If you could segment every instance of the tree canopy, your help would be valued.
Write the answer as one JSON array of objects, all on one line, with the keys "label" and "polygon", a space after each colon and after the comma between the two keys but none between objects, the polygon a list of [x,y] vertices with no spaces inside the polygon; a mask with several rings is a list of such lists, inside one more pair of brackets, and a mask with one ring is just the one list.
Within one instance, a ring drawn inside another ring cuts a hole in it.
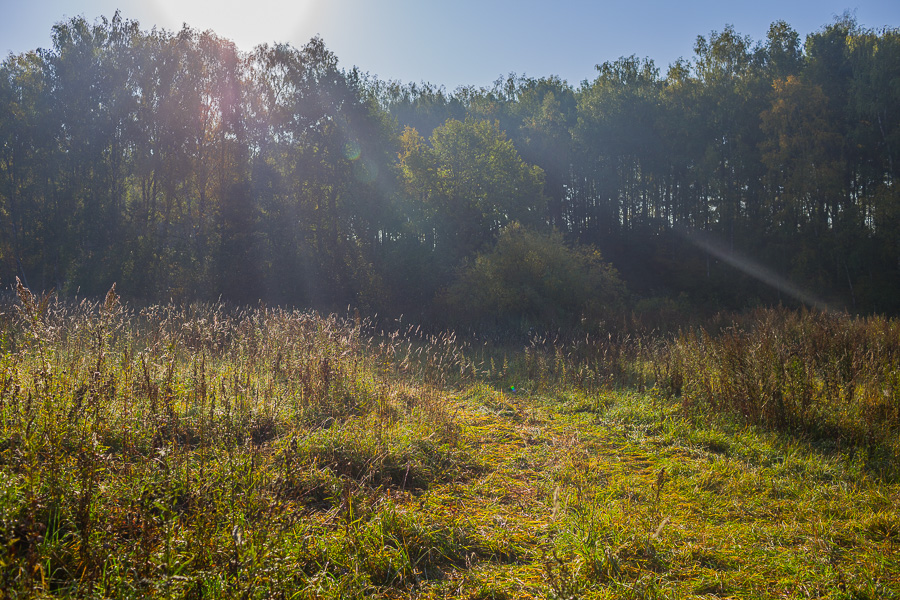
[{"label": "tree canopy", "polygon": [[[261,46],[246,54],[212,32],[147,30],[118,14],[91,23],[79,16],[54,26],[52,48],[9,56],[0,65],[0,283],[11,284],[17,276],[34,289],[100,295],[111,285],[136,300],[225,298],[239,303],[272,302],[328,308],[354,304],[388,312],[435,311],[481,278],[512,277],[497,261],[518,244],[538,248],[565,263],[599,249],[637,296],[681,295],[713,307],[741,307],[756,303],[792,302],[773,281],[784,280],[835,307],[864,312],[900,312],[900,101],[900,30],[865,30],[844,16],[802,40],[786,22],[773,23],[765,40],[755,42],[730,28],[698,37],[693,58],[672,64],[664,74],[652,61],[631,56],[598,65],[596,78],[574,87],[556,77],[499,79],[491,88],[462,87],[451,92],[433,85],[380,81],[354,69],[343,69],[323,40],[315,38],[301,49],[286,45]],[[508,310],[526,315],[577,314],[565,298],[543,291]],[[558,284],[578,296],[578,285],[563,277]],[[780,277],[760,278],[756,264]]]}]

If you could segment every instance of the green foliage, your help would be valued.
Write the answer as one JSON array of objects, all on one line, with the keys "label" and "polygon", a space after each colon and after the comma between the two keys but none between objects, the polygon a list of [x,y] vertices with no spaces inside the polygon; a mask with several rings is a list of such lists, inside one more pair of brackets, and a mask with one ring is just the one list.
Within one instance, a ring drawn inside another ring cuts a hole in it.
[{"label": "green foliage", "polygon": [[422,203],[426,220],[420,225],[425,233],[431,231],[434,250],[451,268],[461,260],[491,244],[503,226],[513,221],[534,225],[539,224],[544,213],[543,175],[540,169],[524,162],[511,142],[495,123],[470,118],[464,121],[450,120],[434,130],[428,145],[415,130],[407,129],[401,137],[400,169],[407,193]]},{"label": "green foliage", "polygon": [[332,310],[349,304],[386,313],[427,315],[443,310],[433,301],[464,261],[492,249],[503,227],[515,221],[532,230],[556,229],[571,243],[596,246],[638,296],[686,296],[694,303],[725,309],[784,302],[786,293],[751,265],[760,265],[831,305],[860,313],[900,311],[896,182],[900,176],[900,111],[897,107],[899,39],[897,29],[865,30],[846,15],[806,37],[805,44],[787,22],[775,22],[759,44],[729,27],[698,37],[693,59],[675,62],[664,75],[652,61],[630,56],[600,64],[595,79],[574,87],[554,76],[537,79],[510,75],[485,88],[463,87],[451,92],[429,84],[384,82],[341,65],[319,37],[298,49],[281,43],[244,52],[212,32],[147,30],[118,13],[92,22],[78,16],[53,26],[51,48],[5,58],[0,65],[0,280],[9,284],[16,277],[35,289],[101,296],[115,280],[129,298],[148,303],[175,299],[297,305]]},{"label": "green foliage", "polygon": [[544,327],[582,325],[595,326],[621,309],[625,298],[625,289],[614,269],[604,261],[597,250],[590,248],[568,248],[559,232],[546,235],[528,229],[518,223],[512,223],[503,229],[493,250],[477,255],[472,264],[462,269],[457,280],[448,290],[445,301],[458,321],[477,325],[486,321]]}]

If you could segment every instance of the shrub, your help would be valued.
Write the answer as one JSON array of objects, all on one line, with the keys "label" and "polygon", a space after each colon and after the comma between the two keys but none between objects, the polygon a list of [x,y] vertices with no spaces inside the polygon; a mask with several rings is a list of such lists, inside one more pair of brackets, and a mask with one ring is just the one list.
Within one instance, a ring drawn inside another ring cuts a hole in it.
[{"label": "shrub", "polygon": [[603,261],[599,251],[590,247],[569,248],[559,233],[543,234],[527,229],[516,222],[503,229],[495,246],[491,251],[477,255],[474,261],[462,269],[453,285],[447,290],[444,300],[450,314],[457,322],[471,325],[486,324],[556,327],[581,323],[589,326],[599,322],[611,312],[620,308],[625,294],[625,288],[614,268]]}]

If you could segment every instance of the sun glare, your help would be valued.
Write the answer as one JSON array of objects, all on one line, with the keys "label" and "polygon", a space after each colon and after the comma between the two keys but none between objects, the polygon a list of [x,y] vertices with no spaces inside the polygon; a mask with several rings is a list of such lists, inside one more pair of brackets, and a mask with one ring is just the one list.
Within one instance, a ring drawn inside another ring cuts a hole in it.
[{"label": "sun glare", "polygon": [[243,50],[250,50],[259,44],[286,43],[301,45],[318,33],[320,4],[314,0],[257,0],[250,2],[243,0],[151,0],[165,22],[156,24],[171,30],[180,30],[183,24],[202,31],[211,30],[220,36],[232,41]]}]

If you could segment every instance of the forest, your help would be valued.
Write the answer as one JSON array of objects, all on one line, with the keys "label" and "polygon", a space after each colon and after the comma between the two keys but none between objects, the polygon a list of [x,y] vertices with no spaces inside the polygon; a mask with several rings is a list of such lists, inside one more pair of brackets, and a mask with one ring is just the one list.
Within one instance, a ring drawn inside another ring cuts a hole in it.
[{"label": "forest", "polygon": [[765,40],[755,41],[728,27],[696,38],[695,55],[662,69],[650,60],[632,56],[598,64],[595,80],[572,84],[557,77],[501,76],[491,88],[461,87],[452,91],[431,84],[385,81],[340,64],[321,38],[302,46],[262,45],[247,54],[211,31],[146,29],[118,14],[92,23],[79,16],[52,27],[52,47],[6,57],[0,69],[0,282],[72,296],[100,297],[116,282],[119,293],[135,303],[199,300],[334,309],[349,306],[395,316],[402,313],[452,324],[592,325],[619,307],[645,305],[738,310],[760,305],[810,306],[863,314],[900,312],[900,194],[897,187],[900,133],[900,30],[864,30],[850,17],[839,18],[803,39],[785,21],[772,23]]}]

